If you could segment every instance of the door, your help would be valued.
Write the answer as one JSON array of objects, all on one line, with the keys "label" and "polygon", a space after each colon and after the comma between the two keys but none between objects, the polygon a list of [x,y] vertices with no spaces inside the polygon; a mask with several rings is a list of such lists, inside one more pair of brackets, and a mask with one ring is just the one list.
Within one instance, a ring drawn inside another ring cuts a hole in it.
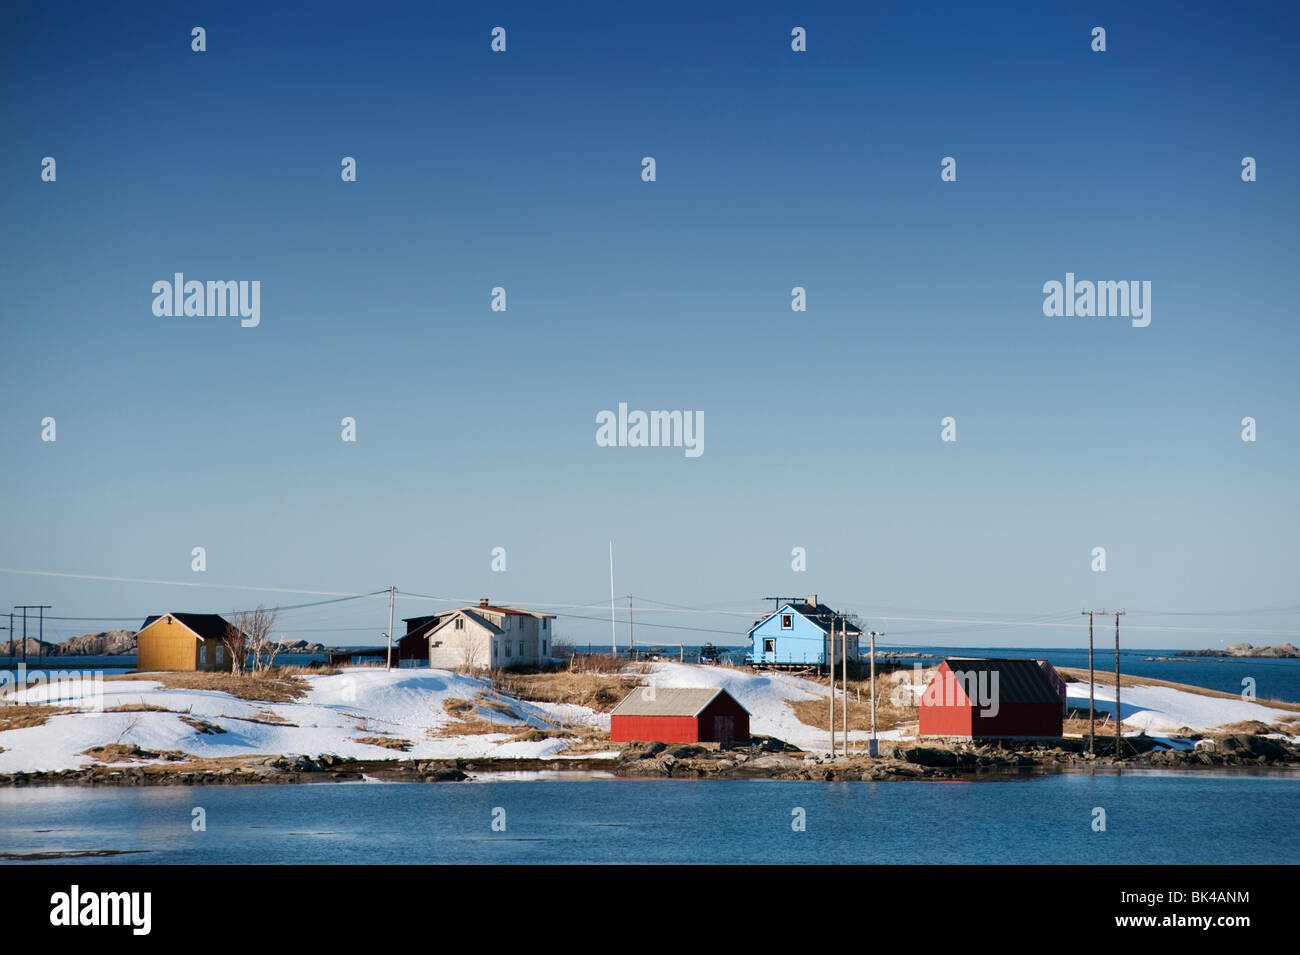
[{"label": "door", "polygon": [[728,746],[732,744],[734,740],[734,716],[725,715],[719,715],[713,717],[714,725],[714,737],[717,742],[724,746]]}]

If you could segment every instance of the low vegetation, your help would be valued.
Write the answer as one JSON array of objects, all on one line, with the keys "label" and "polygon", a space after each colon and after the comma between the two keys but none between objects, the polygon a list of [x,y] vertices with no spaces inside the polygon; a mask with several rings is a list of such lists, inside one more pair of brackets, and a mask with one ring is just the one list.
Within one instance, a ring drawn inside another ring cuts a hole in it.
[{"label": "low vegetation", "polygon": [[412,745],[411,741],[394,737],[382,736],[357,737],[356,742],[402,751],[409,751]]},{"label": "low vegetation", "polygon": [[219,691],[247,701],[276,703],[293,702],[306,696],[309,685],[302,675],[307,672],[318,674],[323,671],[308,671],[298,667],[283,667],[254,673],[247,672],[239,674],[217,671],[177,671],[121,674],[105,677],[105,680],[145,680],[157,682],[170,689]]},{"label": "low vegetation", "polygon": [[227,731],[219,725],[191,716],[182,714],[178,717],[182,722],[194,729],[199,733],[207,735],[212,735],[225,734]]},{"label": "low vegetation", "polygon": [[173,712],[167,708],[162,706],[142,702],[130,704],[122,704],[115,706],[105,708],[104,712]]},{"label": "low vegetation", "polygon": [[[451,722],[428,732],[432,737],[448,737],[464,735],[512,734],[518,731],[518,717],[511,709],[508,714],[503,711],[502,701],[485,699],[473,700],[461,698],[449,698],[443,701],[444,712],[453,718]],[[495,719],[480,712],[483,707],[502,714],[503,719]],[[496,706],[489,705],[496,702]]]},{"label": "low vegetation", "polygon": [[[1063,721],[1063,736],[1087,737],[1090,730],[1090,722],[1087,717],[1085,708],[1082,716],[1074,716]],[[1115,733],[1115,727],[1108,714],[1098,711],[1095,723],[1095,735],[1099,737],[1104,736],[1113,737]],[[1129,722],[1124,722],[1120,731],[1125,735],[1140,732],[1141,728]]]},{"label": "low vegetation", "polygon": [[[538,672],[496,671],[490,675],[494,691],[519,699],[549,703],[582,705],[602,713],[608,712],[643,681],[637,675],[618,672],[617,664],[605,670],[594,665],[588,669],[564,669]],[[583,660],[589,662],[594,655],[584,655]]]},{"label": "low vegetation", "polygon": [[78,711],[64,707],[20,704],[0,705],[0,732],[9,730],[35,727],[43,725],[53,716]]},{"label": "low vegetation", "polygon": [[[878,731],[897,729],[916,723],[919,717],[918,710],[910,693],[904,696],[898,691],[899,678],[891,672],[882,672],[878,670],[876,677],[876,727]],[[849,730],[870,731],[872,727],[871,706],[871,681],[869,675],[859,679],[849,676],[847,693]],[[829,698],[801,701],[786,701],[800,722],[824,730],[829,721]],[[837,676],[835,726],[838,732],[843,725],[844,715],[841,709],[846,698]],[[827,678],[810,676],[805,678],[829,687]]]},{"label": "low vegetation", "polygon": [[113,743],[91,747],[78,754],[90,756],[101,762],[114,763],[142,760],[151,760],[164,759],[170,761],[180,761],[188,758],[186,754],[178,750],[154,751],[144,749],[134,744]]}]

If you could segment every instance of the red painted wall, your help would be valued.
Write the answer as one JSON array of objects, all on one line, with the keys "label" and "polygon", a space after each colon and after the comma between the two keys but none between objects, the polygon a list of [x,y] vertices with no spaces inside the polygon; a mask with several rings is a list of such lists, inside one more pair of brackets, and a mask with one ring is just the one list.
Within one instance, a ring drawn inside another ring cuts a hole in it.
[{"label": "red painted wall", "polygon": [[697,718],[686,716],[615,715],[611,716],[611,742],[635,741],[672,743],[687,742],[719,742],[715,733],[714,716],[729,716],[733,719],[732,736],[733,742],[744,742],[749,740],[749,714],[727,694],[716,698]]},{"label": "red painted wall", "polygon": [[972,703],[957,681],[951,681],[951,691],[941,682],[946,679],[951,680],[951,671],[946,662],[940,665],[919,703],[919,733],[923,736],[981,736],[985,737],[1012,736],[1061,736],[1063,731],[1062,708],[1058,703],[1001,703],[995,716],[981,716],[979,707]]},{"label": "red painted wall", "polygon": [[611,742],[622,742],[638,741],[674,743],[679,742],[698,742],[698,723],[695,718],[687,716],[671,716],[619,715],[611,716]]},{"label": "red painted wall", "polygon": [[703,741],[721,742],[715,731],[715,716],[728,716],[732,718],[732,742],[744,742],[749,740],[749,713],[727,694],[722,694],[700,713],[699,739]]},{"label": "red painted wall", "polygon": [[974,736],[1062,736],[1063,724],[1059,703],[1002,703],[996,717],[980,717],[978,709],[972,709]]}]

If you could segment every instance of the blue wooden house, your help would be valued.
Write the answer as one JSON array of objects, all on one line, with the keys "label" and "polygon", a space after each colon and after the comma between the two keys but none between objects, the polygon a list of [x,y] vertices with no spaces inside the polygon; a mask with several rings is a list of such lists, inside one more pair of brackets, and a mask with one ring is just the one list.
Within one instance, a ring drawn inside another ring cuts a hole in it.
[{"label": "blue wooden house", "polygon": [[832,657],[830,649],[830,634],[833,625],[836,633],[833,662],[839,664],[842,655],[841,630],[845,631],[848,660],[856,662],[859,657],[860,629],[850,622],[846,622],[829,607],[819,602],[817,595],[811,594],[802,602],[792,599],[757,621],[749,631],[751,642],[749,662],[755,665],[790,666],[824,666]]}]

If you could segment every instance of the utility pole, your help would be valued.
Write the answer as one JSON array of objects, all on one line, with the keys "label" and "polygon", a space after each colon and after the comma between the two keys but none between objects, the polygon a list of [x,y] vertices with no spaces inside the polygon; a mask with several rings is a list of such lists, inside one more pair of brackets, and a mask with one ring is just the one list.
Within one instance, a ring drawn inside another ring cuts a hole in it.
[{"label": "utility pole", "polygon": [[869,634],[870,640],[870,669],[871,691],[871,739],[869,745],[869,755],[874,758],[879,756],[876,720],[875,637],[881,634],[872,630]]},{"label": "utility pole", "polygon": [[[40,631],[43,637],[43,609],[50,609],[51,605],[16,605],[15,610],[22,610],[23,624],[22,630],[23,634],[23,662],[25,667],[27,660],[27,648],[26,644],[27,636],[27,611],[30,609],[37,609],[41,611],[41,629]],[[38,661],[40,658],[40,649],[38,645]]]},{"label": "utility pole", "polygon": [[633,597],[629,593],[628,597],[629,617],[628,625],[629,639],[629,651],[632,652],[634,648],[633,627]]},{"label": "utility pole", "polygon": [[836,751],[835,726],[834,656],[834,621],[832,617],[829,636],[829,649],[828,674],[830,690],[829,699],[829,719],[830,753],[833,759]]},{"label": "utility pole", "polygon": [[1115,717],[1116,725],[1115,729],[1116,737],[1115,756],[1117,760],[1122,758],[1122,714],[1120,703],[1121,686],[1119,640],[1119,618],[1126,611],[1120,610],[1114,612],[1115,620]]},{"label": "utility pole", "polygon": [[1106,610],[1089,610],[1082,613],[1089,617],[1089,707],[1090,711],[1089,752],[1094,752],[1095,718],[1093,711],[1093,689],[1094,679],[1093,656],[1093,618],[1094,614],[1115,616],[1115,705],[1114,709],[1115,729],[1115,757],[1120,758],[1122,741],[1122,720],[1120,702],[1121,697],[1119,647],[1119,617],[1126,614],[1123,610],[1112,611]]},{"label": "utility pole", "polygon": [[1088,751],[1091,755],[1094,751],[1094,737],[1095,729],[1094,706],[1094,679],[1093,656],[1093,611],[1084,611],[1089,620],[1088,631],[1088,655],[1089,677],[1089,736]]},{"label": "utility pole", "polygon": [[847,690],[847,619],[841,619],[841,663],[842,675],[841,684],[843,688],[843,711],[842,718],[844,753],[847,757],[849,750],[848,706],[849,704]]},{"label": "utility pole", "polygon": [[392,638],[394,618],[395,586],[390,585],[390,607],[388,635],[387,665],[386,669],[391,671],[392,663]]},{"label": "utility pole", "polygon": [[617,654],[614,584],[613,545],[611,540],[609,544],[609,561],[610,581],[611,603],[611,638],[612,654]]}]

